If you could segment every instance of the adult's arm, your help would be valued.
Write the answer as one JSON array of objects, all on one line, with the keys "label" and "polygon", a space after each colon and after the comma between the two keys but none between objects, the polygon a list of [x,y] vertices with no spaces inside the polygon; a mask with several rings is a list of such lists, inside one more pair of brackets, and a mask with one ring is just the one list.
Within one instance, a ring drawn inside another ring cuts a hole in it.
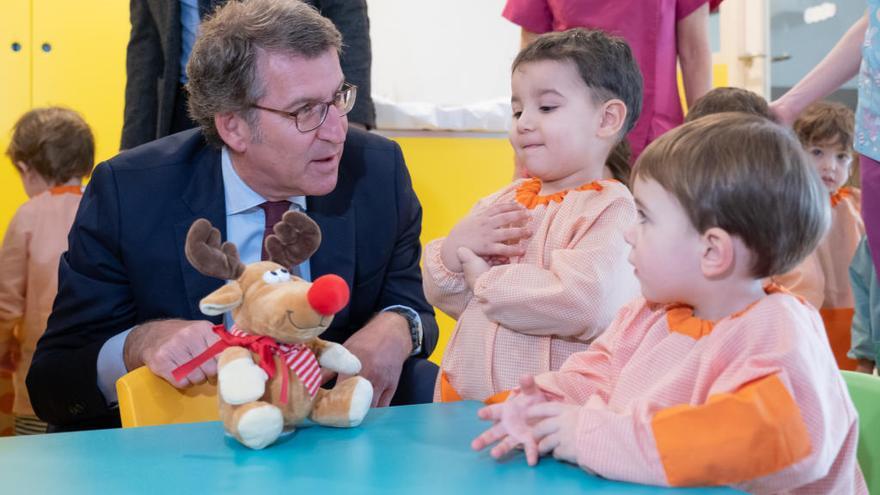
[{"label": "adult's arm", "polygon": [[121,141],[121,149],[127,149],[155,139],[158,115],[158,99],[157,90],[158,80],[165,63],[176,63],[177,61],[163,61],[162,48],[158,27],[150,11],[147,0],[130,0],[130,11],[131,33],[127,49],[125,102],[123,127]]},{"label": "adult's arm", "polygon": [[802,111],[813,102],[831,93],[857,74],[861,60],[861,46],[864,40],[868,22],[867,13],[854,24],[850,28],[819,64],[786,93],[771,104],[771,109],[781,123],[791,124]]},{"label": "adult's arm", "polygon": [[711,50],[709,42],[708,31],[709,4],[705,3],[677,22],[676,29],[676,36],[677,50],[682,72],[682,76],[688,108],[700,97],[710,90],[712,81],[712,69]]}]

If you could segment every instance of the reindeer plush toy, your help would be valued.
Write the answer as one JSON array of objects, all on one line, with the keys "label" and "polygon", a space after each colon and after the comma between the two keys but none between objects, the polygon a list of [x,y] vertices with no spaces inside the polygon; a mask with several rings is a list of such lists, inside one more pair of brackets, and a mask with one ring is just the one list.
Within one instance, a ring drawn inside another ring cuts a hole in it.
[{"label": "reindeer plush toy", "polygon": [[341,345],[316,338],[330,325],[334,315],[348,303],[349,293],[346,283],[336,275],[325,275],[310,283],[289,273],[288,269],[307,259],[317,250],[321,237],[319,227],[303,213],[287,211],[265,243],[271,261],[260,261],[245,266],[240,260],[235,245],[228,242],[221,244],[219,231],[203,218],[194,222],[187,236],[185,250],[188,260],[202,274],[230,281],[200,301],[200,310],[207,315],[219,315],[231,310],[235,325],[228,331],[220,325],[214,328],[220,340],[203,353],[173,372],[179,380],[219,352],[218,381],[220,417],[228,434],[251,449],[261,449],[273,443],[283,431],[291,431],[307,418],[320,425],[351,428],[360,424],[371,404],[373,390],[369,381],[357,375],[338,383],[332,390],[320,389],[321,366],[343,374],[354,375],[360,371],[360,361]]}]

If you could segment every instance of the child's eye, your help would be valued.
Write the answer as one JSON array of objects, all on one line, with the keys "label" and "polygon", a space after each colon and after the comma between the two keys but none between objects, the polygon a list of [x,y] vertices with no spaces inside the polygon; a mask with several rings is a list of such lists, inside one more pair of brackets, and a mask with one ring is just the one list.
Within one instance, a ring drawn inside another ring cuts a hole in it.
[{"label": "child's eye", "polygon": [[638,209],[637,212],[638,223],[644,223],[647,219],[646,215],[644,214],[642,210]]},{"label": "child's eye", "polygon": [[842,162],[848,162],[850,159],[850,155],[845,153],[842,153],[837,155],[837,160],[838,160]]},{"label": "child's eye", "polygon": [[519,119],[521,116],[522,115],[522,111],[514,111],[512,115],[514,119]]},{"label": "child's eye", "polygon": [[821,149],[815,148],[810,150],[810,153],[814,156],[818,157],[822,156],[823,153]]},{"label": "child's eye", "polygon": [[556,106],[542,106],[538,109],[543,113],[547,113],[551,112],[557,108]]}]

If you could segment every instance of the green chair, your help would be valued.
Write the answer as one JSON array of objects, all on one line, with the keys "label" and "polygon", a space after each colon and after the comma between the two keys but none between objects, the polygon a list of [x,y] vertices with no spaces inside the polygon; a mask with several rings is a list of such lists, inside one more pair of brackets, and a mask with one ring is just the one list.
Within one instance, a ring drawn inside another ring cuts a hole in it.
[{"label": "green chair", "polygon": [[852,400],[859,415],[859,433],[858,460],[868,486],[869,492],[875,494],[880,494],[880,378],[871,375],[849,371],[841,371],[847,386]]}]

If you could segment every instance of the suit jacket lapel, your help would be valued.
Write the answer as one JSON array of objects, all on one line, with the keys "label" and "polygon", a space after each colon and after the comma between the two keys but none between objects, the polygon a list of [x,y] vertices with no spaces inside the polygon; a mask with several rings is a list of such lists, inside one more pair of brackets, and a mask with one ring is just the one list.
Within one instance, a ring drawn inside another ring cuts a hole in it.
[{"label": "suit jacket lapel", "polygon": [[[356,225],[354,215],[350,207],[351,199],[347,190],[338,186],[336,190],[329,195],[321,197],[307,197],[307,213],[320,227],[322,234],[322,243],[318,250],[309,260],[312,280],[326,274],[335,274],[343,278],[349,286],[353,289],[355,269],[355,251]],[[349,305],[335,317],[340,321],[347,321]]]},{"label": "suit jacket lapel", "polygon": [[192,214],[183,218],[174,227],[186,295],[191,313],[193,319],[209,319],[216,323],[222,322],[222,315],[208,317],[199,310],[199,301],[208,294],[222,286],[225,281],[202,275],[190,264],[185,255],[185,239],[190,226],[197,218],[206,218],[219,230],[223,241],[227,239],[226,225],[225,198],[219,150],[206,146],[196,155],[193,163],[183,166],[192,166],[194,171],[182,200]]}]

